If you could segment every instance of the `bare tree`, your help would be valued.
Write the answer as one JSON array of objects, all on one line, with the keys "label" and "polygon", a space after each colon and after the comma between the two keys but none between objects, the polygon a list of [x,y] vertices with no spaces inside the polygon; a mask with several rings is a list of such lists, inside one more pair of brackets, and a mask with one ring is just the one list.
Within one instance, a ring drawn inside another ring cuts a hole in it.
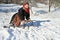
[{"label": "bare tree", "polygon": [[49,13],[51,11],[52,1],[53,0],[49,0]]},{"label": "bare tree", "polygon": [[49,13],[51,9],[51,6],[58,7],[60,7],[60,0],[49,0]]}]

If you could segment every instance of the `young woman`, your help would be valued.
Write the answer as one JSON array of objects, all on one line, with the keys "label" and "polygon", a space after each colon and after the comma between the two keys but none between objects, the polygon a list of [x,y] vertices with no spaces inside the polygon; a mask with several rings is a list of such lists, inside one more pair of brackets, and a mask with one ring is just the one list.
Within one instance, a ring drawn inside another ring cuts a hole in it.
[{"label": "young woman", "polygon": [[29,3],[24,3],[22,9],[21,7],[18,11],[18,15],[19,15],[21,20],[24,21],[25,19],[28,20],[30,19],[30,14],[29,7]]},{"label": "young woman", "polygon": [[14,25],[19,27],[21,22],[23,22],[23,24],[26,20],[30,20],[30,14],[29,7],[29,3],[25,3],[24,2],[23,7],[20,8],[17,13],[13,15],[11,20],[10,23],[14,24]]}]

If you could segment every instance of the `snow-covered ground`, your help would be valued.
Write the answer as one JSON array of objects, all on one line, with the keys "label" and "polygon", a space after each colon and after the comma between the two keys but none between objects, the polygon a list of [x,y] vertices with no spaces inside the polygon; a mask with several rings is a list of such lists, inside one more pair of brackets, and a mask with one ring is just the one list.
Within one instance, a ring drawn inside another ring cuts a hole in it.
[{"label": "snow-covered ground", "polygon": [[[10,5],[13,5],[11,4],[6,7],[6,5],[4,4],[5,6],[3,6],[3,4],[1,4],[2,5],[0,9],[6,10],[7,8],[10,11],[6,13],[6,12],[3,12],[2,11],[0,12],[0,40],[60,40],[60,15],[59,14],[60,14],[60,12],[59,12],[60,10],[58,9],[53,11],[49,13],[48,11],[48,8],[36,8],[36,7],[34,7],[32,8],[33,13],[31,12],[31,20],[36,20],[33,23],[31,22],[31,23],[27,23],[25,29],[23,29],[22,27],[21,28],[17,28],[17,27],[16,28],[11,27],[11,28],[3,28],[4,25],[8,25],[10,20],[10,21],[13,14],[16,13],[18,9],[16,10],[16,9],[14,9],[14,8],[17,8],[20,7],[19,5],[17,7],[16,6],[13,7],[11,6]],[[13,9],[16,10],[15,12],[12,12],[10,10],[13,10],[9,8],[13,8]],[[30,26],[28,30],[28,26],[27,25],[29,25]],[[6,9],[4,9],[4,8],[6,8]],[[3,8],[3,7],[5,7]],[[34,24],[32,25],[32,24]],[[15,5],[15,4],[14,4]],[[43,5],[42,5],[43,6]],[[44,5],[45,6],[45,5]],[[2,6],[3,6],[3,7]]]},{"label": "snow-covered ground", "polygon": [[8,13],[9,12],[17,12],[17,10],[21,7],[23,7],[16,4],[0,4],[0,12]]}]

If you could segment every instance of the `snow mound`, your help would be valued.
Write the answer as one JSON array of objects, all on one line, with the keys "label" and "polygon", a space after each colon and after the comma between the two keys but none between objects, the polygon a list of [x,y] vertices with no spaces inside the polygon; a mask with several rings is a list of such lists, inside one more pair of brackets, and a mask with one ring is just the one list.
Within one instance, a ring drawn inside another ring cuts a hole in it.
[{"label": "snow mound", "polygon": [[22,6],[15,4],[0,4],[0,12],[8,13],[9,12],[17,12],[19,8],[23,7]]}]

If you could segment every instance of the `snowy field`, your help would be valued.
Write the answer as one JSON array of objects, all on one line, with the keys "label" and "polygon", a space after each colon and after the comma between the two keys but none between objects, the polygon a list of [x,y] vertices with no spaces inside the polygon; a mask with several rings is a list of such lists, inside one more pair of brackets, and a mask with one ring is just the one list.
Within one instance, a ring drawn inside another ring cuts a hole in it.
[{"label": "snowy field", "polygon": [[[17,10],[22,6],[17,5],[16,7],[16,4],[0,4],[0,40],[60,40],[60,9],[58,8],[54,10],[52,10],[49,14],[48,9],[49,8],[42,8],[32,7],[33,14],[31,11],[31,20],[36,20],[32,23],[31,21],[31,23],[27,23],[25,29],[21,28],[23,27],[19,28],[15,27],[17,28],[10,27],[12,28],[3,28],[4,25],[8,25],[10,20],[11,20],[12,15],[17,12]],[[40,4],[43,6],[46,6],[44,5]],[[28,30],[28,26],[29,24],[29,28]],[[11,11],[12,9],[13,11]],[[52,7],[52,9],[53,9],[53,8]],[[7,12],[7,10],[8,10],[8,11]],[[16,11],[14,11],[14,10],[15,10]]]}]

